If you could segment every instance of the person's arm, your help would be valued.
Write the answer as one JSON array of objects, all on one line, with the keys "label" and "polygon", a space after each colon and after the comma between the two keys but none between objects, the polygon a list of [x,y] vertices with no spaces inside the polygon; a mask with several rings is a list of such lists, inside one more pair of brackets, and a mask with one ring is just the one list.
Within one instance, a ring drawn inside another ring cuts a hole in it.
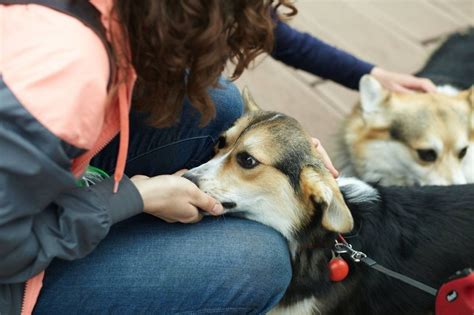
[{"label": "person's arm", "polygon": [[371,72],[374,67],[374,65],[359,59],[352,55],[336,48],[322,41],[307,33],[300,32],[292,28],[287,24],[279,20],[274,31],[275,40],[275,44],[272,56],[276,59],[286,64],[294,67],[336,82],[353,89],[357,89],[361,77],[366,74]]},{"label": "person's arm", "polygon": [[2,152],[0,159],[0,255],[0,283],[16,283],[25,281],[46,268],[53,258],[71,260],[83,257],[93,250],[105,236],[112,224],[140,212],[143,207],[141,199],[135,187],[128,178],[123,178],[118,194],[112,194],[113,180],[109,178],[89,188],[76,188],[76,179],[70,174],[70,148],[41,126],[34,124],[22,126],[2,110],[0,114],[0,145]]},{"label": "person's arm", "polygon": [[322,41],[307,33],[300,32],[292,28],[287,24],[278,20],[274,31],[275,41],[275,45],[272,55],[274,58],[286,64],[313,74],[336,82],[352,89],[358,89],[359,82],[362,76],[366,74],[371,74],[386,88],[395,92],[406,92],[414,91],[436,92],[436,87],[430,79],[416,77],[412,75],[394,72],[375,66],[352,55],[346,52],[336,48]]},{"label": "person's arm", "polygon": [[0,283],[21,283],[45,269],[53,258],[72,260],[85,256],[93,250],[105,236],[112,224],[143,211],[143,203],[139,193],[131,181],[124,177],[117,194],[113,194],[112,180],[106,180],[89,188],[76,188],[76,180],[71,171],[72,160],[93,146],[100,134],[105,118],[109,65],[106,52],[97,36],[79,21],[55,11],[39,6],[8,6],[2,10],[4,19],[1,23],[0,42],[0,155]]}]

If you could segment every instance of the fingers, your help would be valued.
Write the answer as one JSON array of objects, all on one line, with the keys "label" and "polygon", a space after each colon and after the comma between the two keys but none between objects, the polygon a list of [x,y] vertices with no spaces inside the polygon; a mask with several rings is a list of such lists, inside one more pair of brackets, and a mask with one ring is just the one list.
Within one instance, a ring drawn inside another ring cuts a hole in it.
[{"label": "fingers", "polygon": [[394,92],[398,92],[407,93],[416,91],[431,92],[436,92],[437,88],[435,84],[430,80],[426,78],[421,78],[408,74],[394,72],[388,71],[382,68],[374,67],[371,72],[371,73],[385,88]]},{"label": "fingers", "polygon": [[158,217],[168,223],[174,223],[178,222],[186,224],[189,224],[196,223],[202,220],[203,216],[203,214],[195,207],[191,205],[189,205],[186,209],[181,211],[182,212],[178,214],[174,213],[173,217],[169,216],[160,216]]},{"label": "fingers", "polygon": [[322,157],[324,163],[326,167],[330,172],[333,176],[335,178],[339,177],[339,173],[334,166],[331,161],[327,153],[322,146],[319,146],[317,149],[320,153]]},{"label": "fingers", "polygon": [[436,92],[437,88],[431,80],[424,78],[419,78],[414,76],[408,75],[407,76],[404,80],[403,80],[398,83],[404,88],[411,90],[415,90],[427,92]]},{"label": "fingers", "polygon": [[179,222],[183,223],[188,224],[196,223],[202,220],[203,216],[203,214],[196,208],[192,206],[189,207],[191,208],[187,211],[188,213],[188,215],[180,219]]},{"label": "fingers", "polygon": [[180,170],[179,170],[172,175],[178,176],[181,176],[187,172],[189,170],[187,169],[182,169]]},{"label": "fingers", "polygon": [[316,148],[318,148],[320,144],[320,141],[316,138],[311,138],[313,143]]},{"label": "fingers", "polygon": [[407,88],[402,85],[398,84],[395,84],[390,87],[390,89],[391,91],[401,93],[414,93],[414,90],[412,89]]},{"label": "fingers", "polygon": [[315,145],[316,149],[320,154],[322,159],[325,166],[330,172],[333,176],[335,178],[339,177],[339,173],[336,169],[332,163],[329,156],[324,148],[321,144],[319,140],[315,138],[312,138],[313,144]]},{"label": "fingers", "polygon": [[220,215],[222,214],[224,209],[223,208],[222,204],[207,194],[203,192],[196,187],[196,191],[191,195],[192,197],[191,203],[196,207],[213,215]]},{"label": "fingers", "polygon": [[437,91],[437,87],[436,86],[431,80],[424,78],[421,79],[421,81],[420,85],[421,89],[427,92],[431,92],[433,93]]},{"label": "fingers", "polygon": [[[144,207],[143,211],[164,220],[168,222],[194,223],[200,221],[205,213],[200,212],[201,209],[213,215],[219,215],[223,213],[223,206],[213,198],[202,191],[192,182],[180,176],[168,175],[161,175],[149,178],[145,176],[133,176],[134,183],[143,201]],[[181,174],[184,170],[177,172]]]},{"label": "fingers", "polygon": [[133,180],[131,181],[138,180],[148,179],[150,177],[143,175],[135,175],[129,179]]}]

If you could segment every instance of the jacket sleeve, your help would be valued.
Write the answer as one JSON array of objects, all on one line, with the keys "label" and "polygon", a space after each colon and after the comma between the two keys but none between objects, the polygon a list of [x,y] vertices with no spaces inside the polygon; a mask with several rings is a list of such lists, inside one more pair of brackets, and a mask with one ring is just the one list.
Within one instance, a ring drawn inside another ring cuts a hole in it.
[{"label": "jacket sleeve", "polygon": [[24,281],[46,268],[53,258],[76,259],[87,255],[104,238],[112,224],[140,212],[143,207],[140,195],[128,178],[124,178],[117,194],[112,193],[113,179],[106,180],[88,188],[76,188],[76,180],[70,172],[72,154],[77,154],[78,150],[65,143],[36,121],[24,108],[16,106],[14,98],[3,83],[0,87],[0,98],[2,102],[0,109],[0,236],[0,283],[12,283]]},{"label": "jacket sleeve", "polygon": [[275,46],[272,55],[274,58],[286,64],[336,82],[352,89],[357,89],[361,77],[371,71],[374,66],[371,64],[359,59],[354,56],[336,48],[314,37],[309,34],[300,32],[292,28],[287,24],[279,20],[274,31],[275,41]]}]

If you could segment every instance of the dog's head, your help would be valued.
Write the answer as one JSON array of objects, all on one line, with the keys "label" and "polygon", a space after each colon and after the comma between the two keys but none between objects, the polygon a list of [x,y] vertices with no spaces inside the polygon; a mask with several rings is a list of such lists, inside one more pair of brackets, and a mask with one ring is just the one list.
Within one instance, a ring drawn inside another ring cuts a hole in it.
[{"label": "dog's head", "polygon": [[346,232],[352,229],[352,217],[345,203],[335,180],[326,169],[310,138],[296,120],[281,113],[258,110],[257,106],[248,93],[244,90],[244,101],[249,112],[237,121],[234,126],[221,135],[216,146],[216,156],[208,162],[187,172],[184,176],[194,182],[203,190],[221,202],[228,213],[242,216],[273,227],[289,239],[311,222],[318,219],[324,229],[336,232]]},{"label": "dog's head", "polygon": [[383,184],[393,185],[397,184],[404,185],[418,184],[425,185],[445,185],[466,183],[466,166],[474,161],[467,161],[470,150],[474,150],[474,89],[450,95],[442,93],[395,93],[385,90],[377,80],[370,76],[364,76],[360,83],[361,102],[349,119],[344,136],[356,173],[366,181],[377,181]]}]

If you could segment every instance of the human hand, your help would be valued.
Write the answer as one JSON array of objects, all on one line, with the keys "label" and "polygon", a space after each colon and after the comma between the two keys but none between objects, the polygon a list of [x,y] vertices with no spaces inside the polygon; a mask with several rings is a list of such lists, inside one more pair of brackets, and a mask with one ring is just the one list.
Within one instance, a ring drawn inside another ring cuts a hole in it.
[{"label": "human hand", "polygon": [[151,214],[167,222],[195,223],[201,220],[203,215],[199,210],[203,210],[213,215],[219,215],[223,213],[223,208],[221,204],[213,198],[202,191],[193,183],[181,176],[185,171],[180,171],[172,175],[162,175],[154,177],[149,177],[142,175],[133,176],[131,180],[135,185],[139,192],[143,200],[144,206],[144,212]]},{"label": "human hand", "polygon": [[318,139],[312,137],[312,141],[316,148],[316,149],[320,154],[326,167],[330,172],[333,176],[336,179],[339,175],[338,171],[336,170],[331,161],[326,151]]},{"label": "human hand", "polygon": [[431,80],[425,78],[421,78],[408,74],[399,73],[388,71],[384,69],[378,67],[374,67],[370,74],[380,82],[382,86],[391,91],[396,92],[410,92],[417,91],[432,92],[436,92],[437,88]]}]

